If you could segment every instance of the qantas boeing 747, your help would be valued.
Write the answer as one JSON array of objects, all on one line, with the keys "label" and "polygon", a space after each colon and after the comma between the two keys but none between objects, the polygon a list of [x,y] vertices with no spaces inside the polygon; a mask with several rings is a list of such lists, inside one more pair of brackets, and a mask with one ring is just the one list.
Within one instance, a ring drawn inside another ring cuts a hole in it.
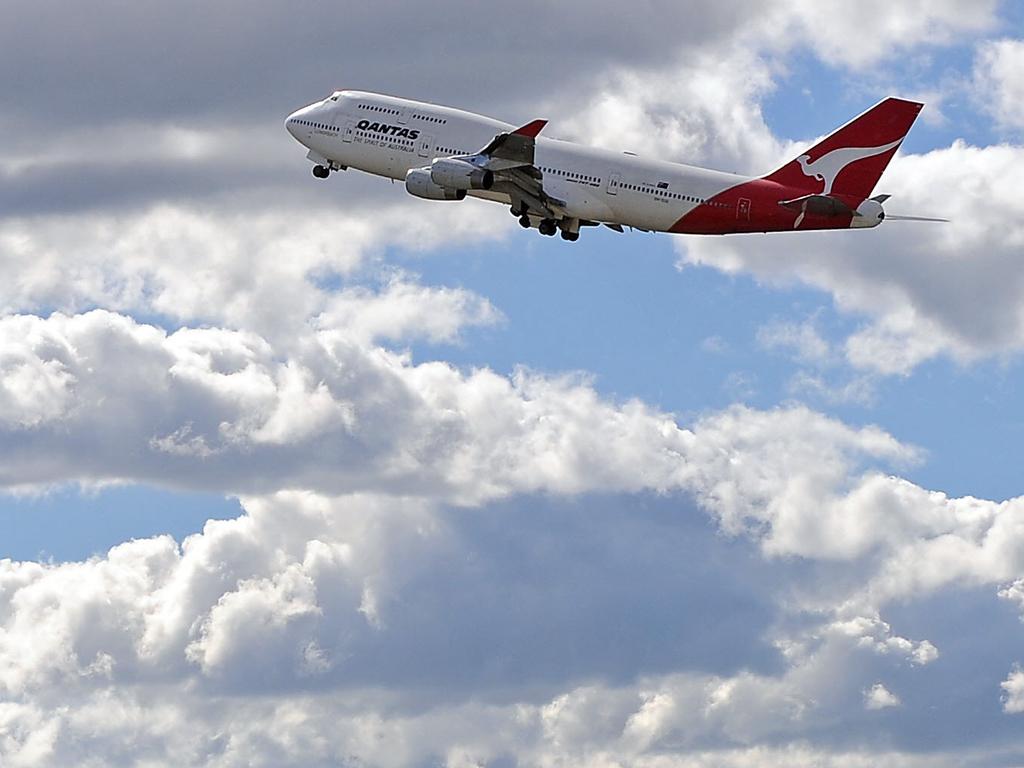
[{"label": "qantas boeing 747", "polygon": [[[877,227],[886,217],[883,206],[889,195],[872,195],[876,184],[924,105],[896,98],[885,99],[785,165],[764,177],[748,177],[604,150],[539,136],[547,121],[537,119],[519,127],[466,111],[372,93],[344,90],[290,114],[285,123],[289,133],[306,147],[317,179],[349,167],[404,182],[409,194],[430,200],[459,201],[469,195],[507,204],[522,225],[575,242],[582,227],[602,224],[622,232],[624,226],[647,231],[698,234],[718,234]],[[892,219],[931,220],[918,217],[888,216]]]}]

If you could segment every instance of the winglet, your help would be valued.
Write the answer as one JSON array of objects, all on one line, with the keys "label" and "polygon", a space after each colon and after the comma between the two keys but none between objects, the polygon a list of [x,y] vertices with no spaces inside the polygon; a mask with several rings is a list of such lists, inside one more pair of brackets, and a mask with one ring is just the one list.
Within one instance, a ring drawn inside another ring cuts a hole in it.
[{"label": "winglet", "polygon": [[536,119],[512,132],[512,135],[525,136],[523,137],[535,138],[543,129],[547,124],[548,120]]}]

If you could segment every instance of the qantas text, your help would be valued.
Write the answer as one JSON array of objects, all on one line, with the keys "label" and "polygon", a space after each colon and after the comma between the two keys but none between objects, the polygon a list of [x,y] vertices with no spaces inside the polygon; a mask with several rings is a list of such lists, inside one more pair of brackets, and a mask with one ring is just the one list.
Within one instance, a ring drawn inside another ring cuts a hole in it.
[{"label": "qantas text", "polygon": [[375,132],[391,136],[407,138],[411,140],[417,139],[419,135],[419,130],[405,128],[401,126],[361,120],[356,127],[358,130],[371,132]]}]

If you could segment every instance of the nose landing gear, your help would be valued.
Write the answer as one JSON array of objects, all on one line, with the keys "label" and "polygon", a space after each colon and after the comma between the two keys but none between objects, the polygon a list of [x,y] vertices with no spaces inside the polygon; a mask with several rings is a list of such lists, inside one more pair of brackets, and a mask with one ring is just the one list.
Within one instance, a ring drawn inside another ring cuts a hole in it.
[{"label": "nose landing gear", "polygon": [[321,165],[317,165],[313,167],[312,172],[313,176],[319,179],[325,179],[329,177],[330,171],[328,167]]}]

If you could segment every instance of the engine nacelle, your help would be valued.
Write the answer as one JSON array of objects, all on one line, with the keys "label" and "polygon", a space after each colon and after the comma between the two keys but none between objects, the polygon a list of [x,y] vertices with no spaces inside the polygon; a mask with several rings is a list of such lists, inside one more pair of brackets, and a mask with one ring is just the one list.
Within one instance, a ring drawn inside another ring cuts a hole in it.
[{"label": "engine nacelle", "polygon": [[492,171],[478,168],[470,163],[460,160],[448,158],[442,158],[434,161],[431,166],[430,175],[433,182],[442,187],[463,190],[487,190],[493,186],[494,176]]},{"label": "engine nacelle", "polygon": [[877,226],[885,217],[884,211],[881,205],[877,200],[869,199],[862,202],[858,207],[851,223],[851,228],[868,228]]},{"label": "engine nacelle", "polygon": [[431,171],[427,169],[412,169],[407,172],[405,183],[407,192],[418,197],[433,200],[455,201],[465,199],[467,192],[463,189],[455,189],[437,185],[432,180]]}]

